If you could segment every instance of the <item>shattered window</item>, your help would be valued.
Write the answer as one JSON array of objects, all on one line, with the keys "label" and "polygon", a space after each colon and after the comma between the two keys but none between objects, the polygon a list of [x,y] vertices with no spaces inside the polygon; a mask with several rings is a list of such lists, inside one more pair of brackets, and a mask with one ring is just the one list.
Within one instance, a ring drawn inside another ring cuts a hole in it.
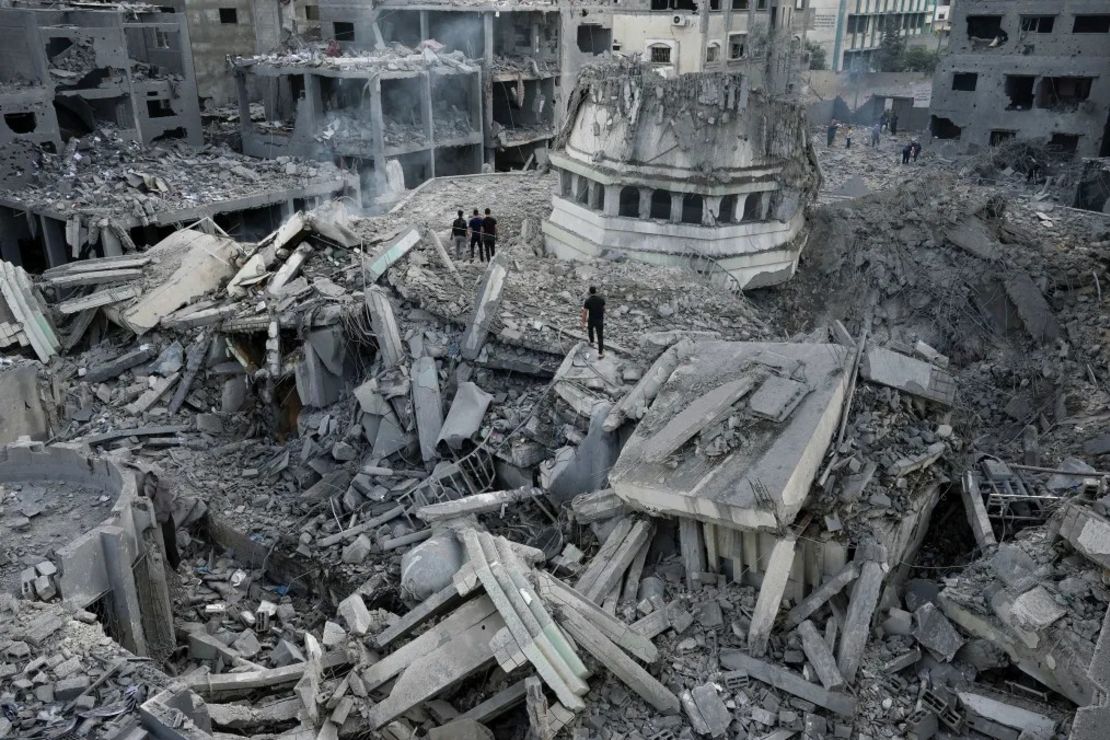
[{"label": "shattered window", "polygon": [[706,52],[706,62],[710,63],[718,61],[720,56],[720,45],[715,42],[708,44]]},{"label": "shattered window", "polygon": [[746,34],[731,34],[729,37],[730,52],[729,59],[740,59],[745,56]]},{"label": "shattered window", "polygon": [[1021,29],[1024,32],[1041,33],[1051,33],[1053,29],[1054,25],[1055,16],[1048,15],[1042,16],[1021,16]]}]

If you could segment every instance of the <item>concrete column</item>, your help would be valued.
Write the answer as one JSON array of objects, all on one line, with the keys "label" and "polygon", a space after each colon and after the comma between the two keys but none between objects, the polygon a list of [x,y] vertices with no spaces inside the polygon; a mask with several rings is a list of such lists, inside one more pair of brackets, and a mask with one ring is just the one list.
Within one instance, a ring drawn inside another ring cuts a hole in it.
[{"label": "concrete column", "polygon": [[492,132],[493,88],[493,58],[494,54],[493,33],[493,23],[494,17],[492,12],[487,11],[483,13],[482,19],[483,23],[483,102],[482,106],[483,114],[483,135],[486,152],[486,160],[492,167],[495,163],[496,150],[494,145]]},{"label": "concrete column", "polygon": [[604,196],[603,213],[607,216],[618,216],[620,208],[620,195],[622,188],[620,185],[604,185]]},{"label": "concrete column", "polygon": [[40,221],[46,252],[47,260],[50,267],[59,266],[68,263],[68,254],[65,236],[65,227],[63,223],[45,216],[40,216]]},{"label": "concrete column", "polygon": [[473,76],[468,78],[470,84],[472,88],[473,93],[471,97],[471,122],[474,132],[483,133],[483,80],[486,74],[481,68]]},{"label": "concrete column", "polygon": [[250,117],[250,103],[245,76],[244,74],[236,73],[235,78],[240,119],[241,138],[245,141],[250,134],[252,125]]},{"label": "concrete column", "polygon": [[420,35],[420,40],[427,40],[430,36],[428,12],[422,9],[419,13]]},{"label": "concrete column", "polygon": [[[602,185],[596,181],[590,180],[588,185],[587,204],[591,210],[604,210],[604,194],[602,190]],[[596,206],[601,203],[600,209]]]},{"label": "concrete column", "polygon": [[570,198],[572,194],[572,176],[569,171],[560,169],[558,170],[559,180],[559,194],[565,198]]},{"label": "concrete column", "polygon": [[750,194],[746,193],[736,194],[736,202],[734,216],[734,221],[737,223],[742,223],[748,198]]},{"label": "concrete column", "polygon": [[640,187],[639,190],[639,218],[646,220],[650,218],[651,210],[652,189]]},{"label": "concrete column", "polygon": [[766,651],[768,640],[783,597],[794,561],[796,540],[792,537],[784,537],[776,541],[764,570],[762,582],[756,604],[752,614],[748,636],[748,651],[752,656],[761,657]]},{"label": "concrete column", "polygon": [[719,196],[703,196],[703,203],[702,224],[708,226],[713,226],[719,221],[720,205],[722,198]]},{"label": "concrete column", "polygon": [[684,194],[680,193],[671,193],[671,202],[670,223],[677,223],[681,222],[682,218],[683,202]]},{"label": "concrete column", "polygon": [[323,117],[323,105],[320,78],[316,75],[306,73],[304,77],[305,83],[304,100],[304,104],[312,132],[320,128]]},{"label": "concrete column", "polygon": [[435,137],[433,116],[432,109],[431,86],[431,75],[428,71],[420,74],[421,94],[421,116],[429,148],[434,148],[435,144]]},{"label": "concrete column", "polygon": [[373,139],[372,146],[374,165],[375,192],[381,193],[385,180],[385,171],[386,161],[384,153],[385,142],[384,137],[384,117],[382,105],[381,77],[375,77],[370,82],[370,115]]},{"label": "concrete column", "polygon": [[147,656],[147,649],[137,591],[131,567],[132,560],[123,529],[117,526],[103,526],[100,533],[102,551],[111,591],[111,601],[122,645],[138,656]]},{"label": "concrete column", "polygon": [[569,200],[577,203],[581,177],[578,173],[569,173],[570,177],[570,187]]}]

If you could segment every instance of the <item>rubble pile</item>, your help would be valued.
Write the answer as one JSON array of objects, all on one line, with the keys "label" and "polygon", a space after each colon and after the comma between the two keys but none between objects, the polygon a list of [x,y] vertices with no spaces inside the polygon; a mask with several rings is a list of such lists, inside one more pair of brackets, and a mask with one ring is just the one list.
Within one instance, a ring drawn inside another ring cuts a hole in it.
[{"label": "rubble pile", "polygon": [[423,42],[416,50],[395,42],[381,49],[336,50],[324,44],[304,44],[294,49],[248,57],[235,57],[230,60],[232,67],[249,68],[253,66],[323,68],[340,71],[373,70],[390,72],[434,70],[441,73],[473,73],[478,71],[478,67],[472,65],[461,51],[448,52],[435,42]]},{"label": "rubble pile", "polygon": [[327,163],[300,161],[285,157],[269,160],[250,159],[226,149],[211,147],[196,148],[172,143],[150,149],[137,142],[122,139],[107,128],[84,137],[70,139],[64,150],[56,154],[42,151],[27,183],[18,189],[0,189],[0,196],[13,203],[44,208],[71,216],[80,215],[84,230],[95,231],[102,221],[137,219],[140,224],[153,223],[156,214],[203,205],[210,202],[245,197],[264,192],[271,187],[285,189],[340,176],[339,170]]}]

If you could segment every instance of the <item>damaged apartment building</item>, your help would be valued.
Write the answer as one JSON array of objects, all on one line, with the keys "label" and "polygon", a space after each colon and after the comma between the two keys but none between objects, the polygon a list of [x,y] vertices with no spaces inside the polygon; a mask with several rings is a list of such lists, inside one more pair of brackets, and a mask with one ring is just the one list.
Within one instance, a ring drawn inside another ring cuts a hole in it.
[{"label": "damaged apartment building", "polygon": [[[289,154],[328,160],[357,172],[368,193],[387,194],[414,187],[430,177],[480,172],[485,162],[500,169],[523,165],[554,136],[560,71],[560,10],[548,2],[495,3],[409,2],[388,0],[362,4],[321,2],[319,14],[323,43],[233,61],[239,92],[244,152],[258,156]],[[252,121],[247,113],[252,89],[259,91],[265,106],[264,120]]]},{"label": "damaged apartment building", "polygon": [[1065,0],[1048,4],[1031,0],[963,0],[954,4],[951,13],[950,53],[943,57],[933,83],[931,110],[931,133],[938,139],[960,140],[961,144],[994,146],[1010,140],[1040,141],[1057,150],[1085,157],[1110,156],[1110,3],[1105,0]]}]

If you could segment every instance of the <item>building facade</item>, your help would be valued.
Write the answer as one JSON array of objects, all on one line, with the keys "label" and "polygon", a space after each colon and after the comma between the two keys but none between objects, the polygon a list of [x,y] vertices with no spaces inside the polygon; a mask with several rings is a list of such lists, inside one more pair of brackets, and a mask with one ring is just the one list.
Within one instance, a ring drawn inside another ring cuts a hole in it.
[{"label": "building facade", "polygon": [[0,126],[0,146],[27,144],[50,145],[58,151],[66,139],[90,133],[102,125],[112,126],[123,136],[148,144],[160,139],[180,139],[192,144],[201,144],[202,136],[188,29],[182,14],[153,7],[131,8],[106,4],[100,7],[19,5],[0,9],[0,111],[4,124]]},{"label": "building facade", "polygon": [[1014,138],[1041,141],[1061,151],[1087,156],[1110,156],[1110,0],[1064,0],[1048,4],[1034,0],[963,0],[953,5],[949,54],[943,58],[934,78],[931,106],[931,130],[936,138],[958,140],[966,144],[995,145]]},{"label": "building facade", "polygon": [[936,0],[807,0],[807,40],[825,49],[828,68],[837,71],[871,71],[884,34],[887,30],[896,30],[910,42],[930,33],[933,23]]}]

